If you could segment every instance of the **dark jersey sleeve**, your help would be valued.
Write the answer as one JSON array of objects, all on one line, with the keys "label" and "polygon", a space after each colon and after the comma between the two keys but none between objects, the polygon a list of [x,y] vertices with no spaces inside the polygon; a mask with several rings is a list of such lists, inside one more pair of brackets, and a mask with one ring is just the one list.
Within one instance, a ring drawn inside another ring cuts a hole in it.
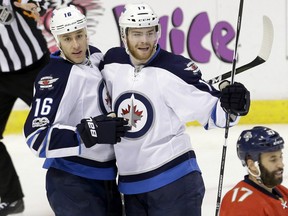
[{"label": "dark jersey sleeve", "polygon": [[[63,156],[63,149],[69,149],[78,148],[79,144],[79,139],[74,126],[65,125],[63,121],[59,121],[59,117],[67,115],[63,111],[59,112],[60,105],[67,107],[67,113],[69,113],[69,108],[73,109],[73,101],[68,101],[66,93],[66,88],[69,78],[72,64],[60,60],[51,58],[50,62],[40,73],[35,81],[35,92],[30,111],[24,126],[24,134],[26,138],[26,141],[31,150],[39,157],[47,157],[47,152],[54,152],[53,156],[57,157],[58,154],[59,157]],[[56,153],[61,151],[62,148],[62,153],[60,154]],[[71,103],[70,107],[67,103]],[[63,101],[63,100],[65,100],[65,105]]]}]

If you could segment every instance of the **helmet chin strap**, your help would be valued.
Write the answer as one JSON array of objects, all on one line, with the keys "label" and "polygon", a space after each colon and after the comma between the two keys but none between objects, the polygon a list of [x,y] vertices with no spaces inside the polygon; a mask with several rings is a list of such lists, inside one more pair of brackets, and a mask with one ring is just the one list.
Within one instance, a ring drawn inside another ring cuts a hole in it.
[{"label": "helmet chin strap", "polygon": [[63,51],[59,45],[58,47],[60,52],[60,56],[65,60],[70,61],[72,63],[69,59],[67,59]]},{"label": "helmet chin strap", "polygon": [[125,48],[126,53],[129,55],[130,55],[129,48],[128,47],[126,37],[128,36],[124,36],[124,38],[122,38],[123,43]]},{"label": "helmet chin strap", "polygon": [[256,178],[256,180],[260,183],[258,184],[263,184],[263,182],[260,176],[261,176],[261,172],[259,167],[259,163],[260,162],[256,161],[255,160],[254,165],[256,168],[258,172],[258,174],[254,174],[247,166],[245,166],[248,173],[254,177]]},{"label": "helmet chin strap", "polygon": [[60,56],[65,60],[70,61],[68,62],[74,63],[72,62],[68,59],[66,57],[60,45],[60,41],[58,37],[59,36],[54,36],[56,43],[57,46],[60,52]]}]

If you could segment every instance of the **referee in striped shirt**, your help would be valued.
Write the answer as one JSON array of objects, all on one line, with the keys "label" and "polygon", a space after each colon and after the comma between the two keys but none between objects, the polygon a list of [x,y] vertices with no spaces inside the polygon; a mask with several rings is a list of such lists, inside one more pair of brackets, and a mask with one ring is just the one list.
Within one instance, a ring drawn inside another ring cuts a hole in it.
[{"label": "referee in striped shirt", "polygon": [[46,13],[47,5],[46,1],[36,0],[0,0],[0,216],[5,216],[9,214],[18,213],[24,211],[23,193],[19,179],[10,157],[1,139],[3,139],[3,133],[15,101],[19,98],[23,100],[29,106],[33,96],[33,83],[38,73],[49,60],[49,52],[46,41],[41,31],[37,27],[37,22],[42,14]]}]

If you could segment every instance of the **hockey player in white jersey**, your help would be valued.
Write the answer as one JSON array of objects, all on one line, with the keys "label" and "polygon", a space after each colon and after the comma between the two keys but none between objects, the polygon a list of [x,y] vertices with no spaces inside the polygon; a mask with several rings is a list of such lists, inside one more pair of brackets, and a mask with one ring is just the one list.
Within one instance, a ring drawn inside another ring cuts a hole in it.
[{"label": "hockey player in white jersey", "polygon": [[[60,50],[51,55],[50,63],[41,71],[35,82],[35,92],[30,113],[25,124],[24,131],[27,143],[32,151],[36,156],[46,158],[44,168],[48,169],[46,177],[46,187],[48,200],[56,216],[118,216],[122,215],[122,206],[120,194],[117,188],[115,179],[117,171],[113,146],[125,133],[127,122],[122,118],[114,118],[106,116],[110,108],[109,100],[102,76],[98,68],[99,63],[103,56],[97,48],[88,45],[86,18],[74,5],[54,10],[50,27]],[[91,127],[94,123],[98,127]]]},{"label": "hockey player in white jersey", "polygon": [[160,48],[158,44],[161,29],[158,17],[147,4],[127,4],[119,19],[122,40],[125,46],[110,49],[104,56],[104,61],[100,64],[100,68],[106,82],[108,91],[112,97],[112,107],[118,115],[128,119],[132,129],[128,131],[122,141],[114,146],[119,173],[119,189],[124,195],[126,216],[186,216],[190,215],[201,216],[201,207],[205,189],[199,166],[188,134],[185,133],[185,124],[190,121],[198,121],[207,129],[218,127],[225,128],[226,116],[226,111],[232,113],[234,117],[229,126],[237,124],[240,115],[245,115],[249,112],[250,98],[249,91],[240,83],[226,86],[221,93],[201,79],[201,71],[194,62],[182,56],[175,55]]}]

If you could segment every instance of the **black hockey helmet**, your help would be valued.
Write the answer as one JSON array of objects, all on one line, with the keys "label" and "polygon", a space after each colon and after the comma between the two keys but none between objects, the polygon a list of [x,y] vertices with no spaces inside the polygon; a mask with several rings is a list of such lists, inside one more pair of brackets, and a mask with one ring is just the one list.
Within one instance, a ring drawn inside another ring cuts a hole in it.
[{"label": "black hockey helmet", "polygon": [[251,156],[249,157],[254,161],[258,161],[259,159],[260,154],[266,152],[271,152],[279,150],[284,148],[284,141],[282,137],[275,131],[269,128],[260,126],[256,126],[249,130],[244,130],[240,135],[237,142],[237,152],[238,156],[241,161],[243,166],[246,166],[246,162],[247,156]]}]

